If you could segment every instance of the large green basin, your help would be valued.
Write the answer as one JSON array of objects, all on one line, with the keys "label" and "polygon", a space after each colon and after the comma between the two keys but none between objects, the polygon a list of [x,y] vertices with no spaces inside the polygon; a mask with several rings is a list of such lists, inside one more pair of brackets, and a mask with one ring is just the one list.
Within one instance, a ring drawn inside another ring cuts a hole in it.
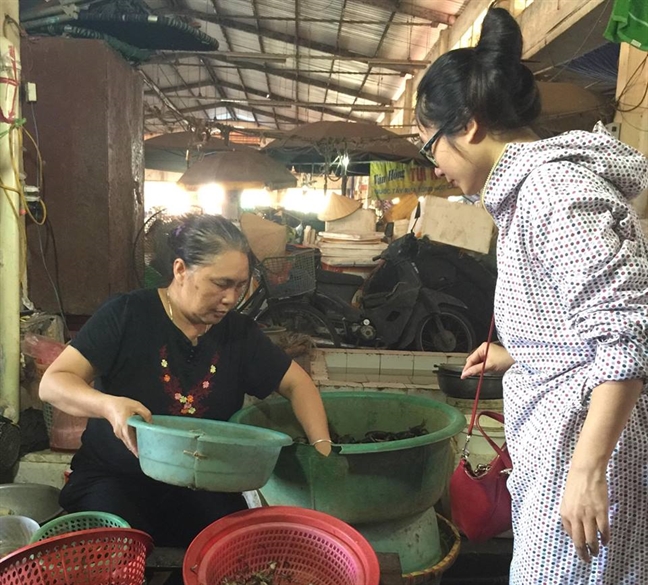
[{"label": "large green basin", "polygon": [[[424,423],[430,434],[419,437],[384,443],[337,445],[329,457],[322,456],[310,445],[296,444],[283,448],[269,481],[259,490],[268,504],[300,506],[328,513],[352,524],[395,520],[423,512],[438,502],[447,484],[454,463],[450,439],[464,428],[466,421],[464,415],[454,407],[423,397],[370,391],[350,392],[324,392],[322,396],[331,428],[336,434],[360,437],[370,431],[399,432]],[[236,413],[230,421],[276,430],[296,438],[304,434],[293,413],[289,402],[281,398],[266,400]]]}]

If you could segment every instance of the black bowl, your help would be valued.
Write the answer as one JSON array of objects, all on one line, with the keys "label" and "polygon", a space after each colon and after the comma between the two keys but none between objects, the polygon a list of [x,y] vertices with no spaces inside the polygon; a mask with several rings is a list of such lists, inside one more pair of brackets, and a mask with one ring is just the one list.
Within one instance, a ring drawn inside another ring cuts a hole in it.
[{"label": "black bowl", "polygon": [[[479,380],[479,376],[471,376],[461,380],[461,374],[463,366],[451,364],[438,364],[437,374],[439,387],[447,396],[462,399],[474,399]],[[480,395],[480,399],[493,400],[501,400],[503,397],[502,374],[486,373],[482,385]]]}]

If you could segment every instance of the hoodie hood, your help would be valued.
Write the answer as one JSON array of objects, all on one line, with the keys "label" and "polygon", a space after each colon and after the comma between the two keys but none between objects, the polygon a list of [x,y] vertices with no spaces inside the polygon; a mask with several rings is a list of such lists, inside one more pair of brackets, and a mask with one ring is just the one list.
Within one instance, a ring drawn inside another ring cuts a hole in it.
[{"label": "hoodie hood", "polygon": [[582,166],[611,183],[629,201],[648,188],[648,159],[638,151],[614,138],[600,121],[592,132],[580,131],[568,132],[549,139],[523,143],[511,143],[507,145],[500,159],[494,168],[484,188],[482,199],[487,210],[496,218],[513,203],[522,183],[533,170],[547,163],[561,161],[574,163]]}]

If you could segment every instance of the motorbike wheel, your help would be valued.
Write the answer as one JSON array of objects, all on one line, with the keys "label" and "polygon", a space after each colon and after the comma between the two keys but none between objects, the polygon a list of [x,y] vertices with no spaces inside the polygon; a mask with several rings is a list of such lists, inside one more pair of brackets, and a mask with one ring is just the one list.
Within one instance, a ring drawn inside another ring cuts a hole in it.
[{"label": "motorbike wheel", "polygon": [[465,315],[454,309],[447,307],[441,307],[439,316],[429,315],[422,321],[415,338],[415,346],[417,350],[422,351],[453,353],[468,353],[476,347],[476,335],[472,325]]},{"label": "motorbike wheel", "polygon": [[264,324],[284,327],[289,331],[310,335],[317,347],[341,347],[340,338],[335,328],[326,316],[316,309],[305,304],[290,302],[280,302],[272,305],[262,312],[256,320]]}]

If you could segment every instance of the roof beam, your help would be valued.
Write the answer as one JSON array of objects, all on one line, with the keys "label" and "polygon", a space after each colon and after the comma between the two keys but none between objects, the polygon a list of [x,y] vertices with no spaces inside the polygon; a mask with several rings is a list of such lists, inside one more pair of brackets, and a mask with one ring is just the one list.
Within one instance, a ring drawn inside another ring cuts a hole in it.
[{"label": "roof beam", "polygon": [[[263,72],[296,82],[317,87],[338,93],[384,105],[390,105],[392,100],[365,92],[359,92],[351,88],[345,87],[338,84],[330,84],[326,81],[295,73],[250,62],[251,63],[239,63],[240,67],[246,69],[250,69]],[[193,83],[180,86],[161,88],[162,91],[172,92],[189,88],[196,88],[211,85],[211,82],[200,82],[199,84]],[[211,58],[217,58],[216,56]]]},{"label": "roof beam", "polygon": [[[375,51],[374,58],[378,54],[388,33],[389,29],[389,25],[386,25],[382,33]],[[401,0],[395,0],[395,6],[389,17],[390,22],[393,20],[397,13],[398,7],[402,4]],[[363,79],[360,87],[357,94],[359,94],[364,87],[370,75],[366,75]],[[369,70],[371,70],[371,65],[369,65]]]},{"label": "roof beam", "polygon": [[[341,34],[343,26],[342,21],[346,8],[348,0],[344,0],[340,12],[340,19],[338,23],[338,27],[336,37],[335,45],[336,51],[339,47]],[[335,65],[335,61],[331,61],[327,82],[327,88],[324,95],[324,101],[326,101],[328,97],[328,91],[329,93],[328,85],[332,81],[332,77]],[[320,119],[321,121],[323,118],[323,113]]]},{"label": "roof beam", "polygon": [[[354,76],[377,75],[384,77],[405,77],[407,73],[376,71],[335,71],[335,76]],[[300,73],[311,73],[328,75],[327,71],[320,69],[305,69],[299,68]],[[182,63],[175,61],[175,65],[181,65],[184,67],[203,67],[203,63]],[[234,69],[238,69],[238,66],[234,65],[230,65],[218,64],[218,70]],[[283,71],[296,72],[297,68],[282,68]]]},{"label": "roof beam", "polygon": [[[252,105],[276,108],[291,108],[297,105],[296,101],[276,96],[271,95],[267,102],[261,100],[250,102],[239,102],[235,100],[214,100],[212,103],[179,110],[183,115],[188,112],[193,112],[218,107],[232,107],[249,111],[270,115],[271,114],[250,106]],[[345,108],[354,108],[358,111],[390,111],[390,106],[374,106],[375,110],[368,106],[350,106],[342,104],[330,104],[306,102],[299,102],[299,107],[304,109],[311,110],[339,118],[357,122],[366,122],[366,119],[355,116],[353,116],[351,112],[345,113],[335,109],[336,107]],[[268,95],[261,91],[248,89],[249,93],[256,93],[259,95]]]},{"label": "roof beam", "polygon": [[[252,0],[252,8],[255,19],[254,23],[258,31],[260,26],[259,21],[259,16],[257,2],[256,0]],[[259,45],[262,52],[265,53],[264,38],[259,34],[258,39]],[[269,75],[266,73],[264,73],[266,84],[268,89],[268,93],[271,92],[271,85]],[[279,123],[275,118],[275,124],[279,130]],[[273,109],[273,113],[276,114],[276,113]]]},{"label": "roof beam", "polygon": [[[300,39],[300,23],[299,19],[300,17],[299,0],[294,0],[294,11],[295,15],[294,30],[294,39]],[[300,46],[297,42],[295,46],[295,57],[294,62],[296,70],[296,74],[300,76]],[[295,95],[294,100],[299,103],[300,99],[300,84],[294,84]],[[298,119],[300,115],[299,106],[296,106],[296,112]],[[309,88],[307,87],[307,93]]]},{"label": "roof beam", "polygon": [[417,69],[426,69],[430,64],[428,60],[395,59],[380,57],[366,57],[361,59],[333,54],[323,55],[308,55],[265,53],[217,51],[219,52],[205,51],[194,52],[190,51],[158,51],[157,55],[148,60],[147,63],[167,62],[171,60],[192,57],[203,57],[235,63],[240,60],[248,60],[262,63],[273,62],[284,63],[290,59],[304,59],[308,61],[323,61],[360,62],[364,64],[369,64],[404,73]]},{"label": "roof beam", "polygon": [[365,105],[324,102],[316,102],[304,100],[297,101],[286,99],[273,100],[273,99],[260,100],[236,99],[219,99],[211,97],[197,97],[192,95],[188,96],[179,95],[173,97],[201,100],[211,100],[210,104],[203,107],[236,107],[243,105],[257,106],[274,108],[301,107],[312,109],[332,108],[331,113],[337,108],[349,109],[366,112],[393,112],[395,108],[391,106],[371,105]]},{"label": "roof beam", "polygon": [[[283,104],[279,107],[289,107],[293,104],[293,100],[280,95],[249,87],[246,88],[248,94],[264,98],[264,99]],[[336,106],[336,104],[327,104],[313,108],[319,112],[330,115],[340,117],[341,113],[336,110],[331,108]],[[243,92],[244,87],[231,82],[219,81],[219,83],[222,87],[236,91]],[[176,91],[180,89],[197,89],[197,84],[189,84],[176,88],[166,88],[165,91]],[[353,121],[365,122],[366,120],[353,116],[347,118]],[[238,104],[231,104],[240,100],[230,100],[230,104],[238,108]],[[390,108],[389,104],[378,106],[379,107]],[[146,92],[147,95],[156,95],[151,92]],[[199,86],[203,87],[207,84],[203,83]],[[312,108],[306,106],[302,106],[308,109]],[[343,104],[339,107],[345,107]],[[387,111],[381,109],[380,111]]]},{"label": "roof beam", "polygon": [[[360,25],[383,26],[389,23],[385,20],[370,20],[348,19],[341,19],[338,21],[343,25],[349,25],[356,26]],[[390,24],[390,26],[423,27],[434,27],[435,23],[426,22],[398,21]],[[318,18],[300,17],[299,21],[302,23],[323,23],[332,24],[331,18]],[[261,19],[266,22],[272,21],[285,22],[293,22],[297,19],[293,16],[285,17],[265,16]],[[252,15],[238,14],[228,14],[227,19],[244,20],[253,20],[258,18]],[[165,8],[153,10],[152,12],[159,15],[168,14],[178,14],[177,10]],[[221,16],[211,15],[213,22],[220,21]]]},{"label": "roof beam", "polygon": [[[247,106],[237,105],[236,108],[243,110],[248,111],[256,115],[261,115],[270,118],[274,118],[277,120],[289,123],[298,124],[303,124],[305,120],[292,117],[281,114],[274,114],[270,111],[265,111],[260,109]],[[200,111],[204,108],[208,108],[211,106],[207,104],[203,106],[193,106],[180,110],[183,114],[187,114]],[[155,118],[156,116],[149,116]]]},{"label": "roof beam", "polygon": [[[226,98],[227,96],[225,92],[223,91],[222,86],[209,60],[202,58],[200,60],[202,66],[204,66],[211,80],[212,84],[221,98]],[[233,120],[237,118],[235,111],[229,106],[228,111]]]},{"label": "roof beam", "polygon": [[[325,113],[332,116],[347,120],[367,123],[366,119],[353,116],[324,107],[308,105],[303,107],[303,109],[308,109]],[[215,102],[211,104],[205,104],[198,106],[193,106],[181,109],[183,115],[207,109],[224,106],[221,102]],[[269,117],[273,117],[273,112],[268,112],[252,106],[244,104],[235,104],[236,108]],[[299,123],[303,123],[304,119],[293,118],[289,118],[284,115],[276,114],[275,119],[288,122]],[[277,105],[274,107],[282,107],[289,108],[294,107],[294,103],[286,101],[285,105]],[[145,118],[159,118],[158,114],[151,110],[151,114]]]},{"label": "roof beam", "polygon": [[[220,27],[224,37],[227,44],[227,47],[230,51],[232,48],[232,43],[226,30],[222,27]],[[242,85],[244,85],[243,76],[240,69],[237,66],[236,73],[237,73]],[[185,0],[182,0],[182,4],[181,8],[189,11],[189,7]],[[227,109],[230,113],[230,117],[237,119],[236,111]],[[218,12],[218,5],[215,0],[211,0],[212,5],[215,11]],[[214,81],[218,76],[214,70],[212,69],[213,76],[210,75]],[[258,124],[259,122],[255,116],[254,121]],[[217,91],[222,94],[222,89]],[[247,98],[247,93],[243,90],[246,96]]]},{"label": "roof beam", "polygon": [[378,8],[391,12],[403,14],[427,20],[434,24],[441,24],[452,25],[455,20],[455,16],[450,14],[434,10],[409,3],[399,2],[396,0],[352,0],[353,2]]},{"label": "roof beam", "polygon": [[[176,117],[179,123],[185,127],[189,126],[182,113],[169,99],[163,92],[144,71],[140,70],[139,72],[143,79],[145,84],[150,88],[152,92]],[[181,87],[187,87],[185,85]],[[161,116],[159,120],[162,120]]]},{"label": "roof beam", "polygon": [[[227,17],[219,16],[215,20],[213,14],[189,9],[179,9],[174,11],[174,14],[181,15],[217,24],[222,27],[228,28],[248,33],[255,36],[261,35],[268,38],[282,42],[295,47],[302,47],[324,53],[332,54],[363,62],[368,56],[344,49],[339,49],[336,51],[335,47],[321,42],[297,37],[293,35],[269,29],[247,24],[241,22]],[[384,66],[389,69],[392,67]]]},{"label": "roof beam", "polygon": [[[206,59],[199,57],[199,61],[205,68],[214,85],[217,80],[217,77],[214,72],[209,61]],[[188,7],[185,0],[169,0],[174,9],[187,9]],[[214,86],[222,99],[227,97],[221,88],[215,85]],[[236,113],[232,108],[228,108],[228,111],[232,119],[236,119]],[[177,75],[184,83],[185,87],[188,86],[176,68]],[[193,88],[188,89],[193,95]],[[143,6],[142,8],[148,9],[148,6]],[[205,110],[205,117],[209,116]],[[195,88],[199,90],[201,88]]]}]

